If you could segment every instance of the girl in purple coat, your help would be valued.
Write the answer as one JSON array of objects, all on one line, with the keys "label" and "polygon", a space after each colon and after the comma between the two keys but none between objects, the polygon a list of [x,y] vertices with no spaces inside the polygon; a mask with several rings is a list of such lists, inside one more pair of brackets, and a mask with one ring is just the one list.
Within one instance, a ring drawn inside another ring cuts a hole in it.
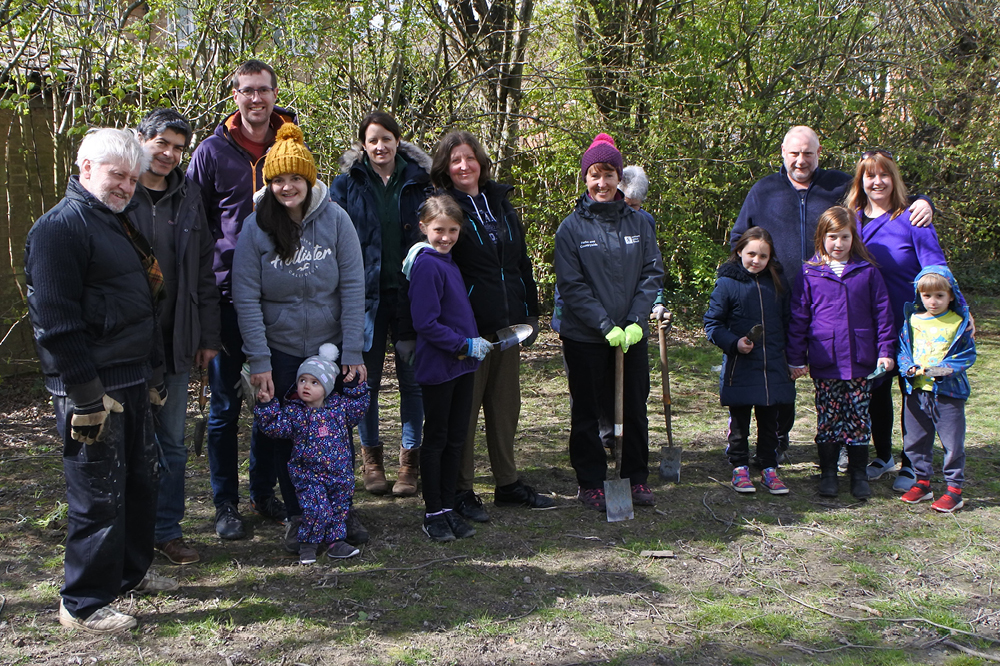
[{"label": "girl in purple coat", "polygon": [[313,564],[316,560],[317,548],[329,543],[327,554],[329,558],[347,558],[358,554],[359,550],[345,541],[347,512],[350,508],[354,489],[353,458],[349,429],[357,425],[368,409],[370,397],[367,384],[356,375],[353,380],[344,384],[341,393],[335,390],[342,369],[335,362],[339,353],[334,344],[320,345],[320,355],[309,357],[298,368],[296,385],[290,390],[283,404],[276,399],[255,406],[256,426],[269,437],[294,441],[288,468],[302,511],[298,532],[300,564]]},{"label": "girl in purple coat", "polygon": [[414,245],[404,264],[404,273],[411,260],[409,294],[413,326],[417,336],[415,357],[416,379],[421,387],[425,409],[423,441],[419,450],[425,512],[422,530],[434,541],[447,541],[473,536],[475,532],[454,509],[455,491],[466,433],[471,415],[474,374],[480,362],[491,349],[491,344],[480,337],[463,278],[450,253],[458,239],[464,212],[451,196],[439,195],[428,198],[421,210],[420,230],[427,238],[427,242]]},{"label": "girl in purple coat", "polygon": [[893,313],[884,281],[857,233],[854,215],[846,207],[836,206],[824,211],[817,225],[814,257],[803,266],[792,294],[792,315],[788,335],[787,356],[793,380],[810,373],[816,389],[817,432],[816,436],[821,472],[819,495],[833,498],[838,494],[837,463],[840,446],[847,444],[852,495],[861,500],[871,495],[866,472],[870,434],[869,407],[871,380],[867,377],[880,367],[889,372],[894,366]]}]

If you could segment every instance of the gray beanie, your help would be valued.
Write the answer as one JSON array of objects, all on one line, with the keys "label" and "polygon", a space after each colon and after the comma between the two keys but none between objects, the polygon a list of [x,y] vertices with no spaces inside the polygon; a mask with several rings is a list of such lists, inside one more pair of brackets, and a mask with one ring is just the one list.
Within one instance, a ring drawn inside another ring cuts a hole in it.
[{"label": "gray beanie", "polygon": [[339,356],[339,349],[333,343],[327,343],[320,346],[318,355],[307,358],[299,367],[296,376],[297,380],[304,374],[312,375],[319,380],[328,396],[333,392],[336,380],[341,371],[336,361]]}]

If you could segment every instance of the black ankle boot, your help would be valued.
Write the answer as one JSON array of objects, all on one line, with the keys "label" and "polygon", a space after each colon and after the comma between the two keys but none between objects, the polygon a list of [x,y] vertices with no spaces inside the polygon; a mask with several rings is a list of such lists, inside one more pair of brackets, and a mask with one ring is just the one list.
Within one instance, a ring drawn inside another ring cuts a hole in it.
[{"label": "black ankle boot", "polygon": [[818,494],[824,497],[837,497],[839,489],[837,462],[839,454],[840,447],[838,443],[825,443],[821,444],[817,444],[821,473]]},{"label": "black ankle boot", "polygon": [[867,475],[867,470],[869,451],[868,444],[862,445],[851,445],[847,446],[849,461],[849,470],[851,490],[851,495],[858,499],[868,499],[871,495],[871,491]]}]

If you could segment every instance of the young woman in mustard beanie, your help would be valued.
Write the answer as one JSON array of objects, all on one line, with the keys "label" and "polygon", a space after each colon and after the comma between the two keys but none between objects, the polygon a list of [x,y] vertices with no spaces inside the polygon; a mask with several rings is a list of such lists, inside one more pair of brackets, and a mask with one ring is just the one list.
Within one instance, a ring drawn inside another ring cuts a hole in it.
[{"label": "young woman in mustard beanie", "polygon": [[[276,397],[282,402],[295,395],[296,370],[308,358],[317,354],[322,343],[335,343],[341,350],[342,381],[363,380],[368,376],[361,356],[364,342],[364,278],[360,243],[349,216],[329,198],[327,185],[317,179],[317,167],[298,127],[288,122],[279,129],[274,144],[266,156],[263,172],[266,184],[254,195],[255,211],[244,221],[233,258],[233,298],[257,400],[266,401]],[[289,475],[287,464],[292,453],[292,440],[269,438],[255,426],[252,435],[262,456],[273,450],[287,516],[286,549],[297,552],[300,535],[305,543],[313,543],[311,535],[299,534],[302,511]]]}]

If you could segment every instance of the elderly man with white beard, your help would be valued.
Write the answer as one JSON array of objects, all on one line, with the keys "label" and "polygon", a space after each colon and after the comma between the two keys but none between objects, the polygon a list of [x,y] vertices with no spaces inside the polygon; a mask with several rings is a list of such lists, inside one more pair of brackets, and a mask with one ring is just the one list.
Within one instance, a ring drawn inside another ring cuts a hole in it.
[{"label": "elderly man with white beard", "polygon": [[167,398],[163,382],[162,346],[154,314],[163,279],[149,245],[126,217],[138,179],[150,160],[131,131],[100,128],[85,135],[77,156],[80,175],[71,177],[64,199],[37,220],[28,235],[24,251],[29,313],[46,386],[52,394],[58,428],[63,440],[63,463],[67,488],[68,526],[65,550],[65,578],[58,618],[62,625],[97,634],[118,633],[136,626],[136,619],[112,608],[110,604],[123,592],[158,592],[177,588],[177,581],[148,571],[153,555],[157,491],[157,461],[151,407],[161,407]]}]

